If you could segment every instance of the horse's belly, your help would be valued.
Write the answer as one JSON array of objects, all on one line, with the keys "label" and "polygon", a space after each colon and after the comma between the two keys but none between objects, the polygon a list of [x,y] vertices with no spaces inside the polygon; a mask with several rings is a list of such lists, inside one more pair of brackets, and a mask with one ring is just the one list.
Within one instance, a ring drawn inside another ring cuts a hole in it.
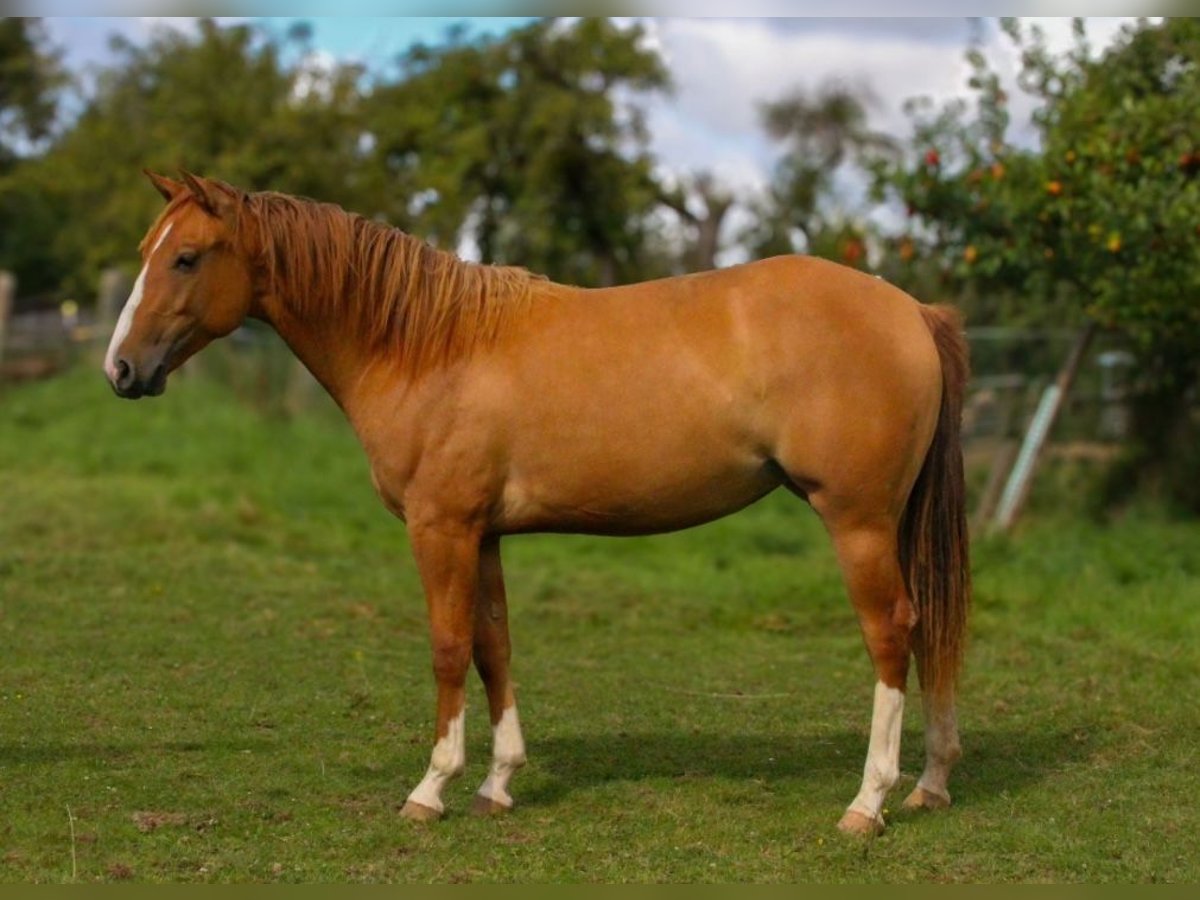
[{"label": "horse's belly", "polygon": [[657,459],[652,466],[643,461],[589,471],[571,466],[511,479],[505,488],[502,507],[495,523],[498,529],[511,532],[548,531],[617,535],[649,534],[677,530],[712,521],[744,507],[766,495],[782,482],[775,467],[767,461],[720,467],[690,465]]}]

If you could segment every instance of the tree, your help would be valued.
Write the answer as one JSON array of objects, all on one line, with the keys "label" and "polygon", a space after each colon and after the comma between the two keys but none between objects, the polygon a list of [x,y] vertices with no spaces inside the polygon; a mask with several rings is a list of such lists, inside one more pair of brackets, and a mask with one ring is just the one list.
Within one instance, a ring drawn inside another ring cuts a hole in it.
[{"label": "tree", "polygon": [[401,80],[375,90],[367,116],[379,173],[395,186],[385,211],[389,218],[447,247],[472,239],[484,260],[525,265],[563,280],[605,285],[641,276],[645,268],[646,220],[657,201],[642,113],[627,99],[667,87],[667,74],[657,54],[643,46],[640,26],[622,27],[606,19],[559,20],[543,19],[498,38],[470,39],[459,30],[441,47],[418,46],[403,56]]},{"label": "tree", "polygon": [[[869,128],[867,109],[871,96],[863,89],[831,81],[812,94],[799,89],[761,107],[762,121],[769,137],[784,146],[784,153],[776,167],[768,195],[758,206],[758,223],[748,238],[756,255],[763,256],[800,250],[838,257],[852,265],[865,264],[865,243],[861,228],[852,224],[829,208],[839,170],[847,163],[859,164],[892,152],[894,145],[890,138]],[[798,247],[793,234],[799,233],[802,247]]]},{"label": "tree", "polygon": [[47,237],[56,225],[56,217],[33,186],[12,185],[12,175],[23,159],[51,136],[55,125],[60,93],[68,82],[57,53],[48,47],[40,19],[6,17],[0,20],[0,267],[14,270],[24,291],[46,286],[46,281],[30,275],[52,270],[47,249]]},{"label": "tree", "polygon": [[729,212],[734,207],[734,196],[722,186],[711,172],[700,172],[669,188],[660,185],[659,201],[677,215],[685,228],[688,246],[683,259],[684,268],[691,271],[701,271],[716,268],[721,241],[721,232]]},{"label": "tree", "polygon": [[84,297],[91,297],[98,272],[105,266],[133,261],[133,249],[161,204],[140,173],[143,168],[171,171],[183,168],[223,178],[248,188],[283,190],[354,205],[361,199],[356,169],[360,161],[358,114],[360,71],[351,67],[315,68],[299,31],[282,41],[248,24],[225,26],[203,18],[194,34],[162,28],[143,47],[115,38],[116,63],[100,74],[97,88],[76,121],[40,157],[27,161],[0,184],[0,207],[20,216],[19,246],[0,245],[0,263],[17,267],[26,284],[49,287],[62,285]]},{"label": "tree", "polygon": [[49,135],[56,118],[59,91],[67,81],[57,52],[48,48],[40,19],[5,17],[0,20],[0,174],[10,167],[19,155],[19,145],[38,142]]},{"label": "tree", "polygon": [[1023,298],[1023,314],[1063,323],[1091,322],[1124,335],[1140,353],[1144,395],[1139,411],[1146,471],[1160,469],[1184,420],[1186,392],[1196,383],[1200,343],[1200,124],[1194,114],[1200,103],[1200,21],[1169,18],[1156,26],[1141,20],[1098,59],[1091,53],[1081,21],[1076,21],[1076,46],[1063,58],[1050,54],[1040,33],[1005,19],[1002,27],[1021,52],[1020,87],[1038,99],[1035,146],[1019,146],[1009,134],[1008,97],[979,49],[969,52],[976,105],[916,109],[914,152],[903,162],[878,165],[879,184],[906,202],[913,228],[905,239],[923,244],[957,283],[988,292]]}]

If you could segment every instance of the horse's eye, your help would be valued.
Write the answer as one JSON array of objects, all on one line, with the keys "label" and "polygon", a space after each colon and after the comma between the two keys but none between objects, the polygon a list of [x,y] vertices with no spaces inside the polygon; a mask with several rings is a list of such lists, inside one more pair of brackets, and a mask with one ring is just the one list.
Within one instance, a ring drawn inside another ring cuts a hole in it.
[{"label": "horse's eye", "polygon": [[190,271],[194,269],[198,260],[199,253],[192,251],[185,251],[178,256],[173,266],[176,270],[185,271]]}]

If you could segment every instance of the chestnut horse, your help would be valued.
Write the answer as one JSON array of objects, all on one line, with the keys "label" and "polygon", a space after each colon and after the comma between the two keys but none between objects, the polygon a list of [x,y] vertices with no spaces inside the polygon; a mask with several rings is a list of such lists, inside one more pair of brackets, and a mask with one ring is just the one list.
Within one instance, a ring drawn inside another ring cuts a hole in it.
[{"label": "chestnut horse", "polygon": [[926,769],[905,804],[929,809],[949,804],[948,772],[960,753],[954,703],[970,592],[959,423],[968,363],[960,323],[952,309],[923,305],[881,280],[823,260],[791,256],[619,288],[588,290],[556,284],[521,269],[470,264],[397,230],[328,205],[275,193],[253,193],[184,173],[182,182],[147,173],[168,204],[140,244],[143,266],[108,348],[104,369],[116,393],[129,399],[163,392],[168,372],[251,316],[268,322],[340,405],[367,453],[375,487],[388,509],[406,521],[428,608],[437,699],[435,744],[427,773],[409,796],[402,814],[418,820],[441,816],[443,787],[463,770],[465,681],[472,659],[484,683],[493,727],[493,759],[474,806],[495,813],[511,808],[510,780],[526,759],[510,672],[510,645],[500,551],[501,535],[540,531],[625,535],[666,532],[723,517],[783,486],[815,508],[831,537],[877,678],[863,785],[839,823],[846,832],[878,833],[886,794],[898,779],[899,743],[910,653],[916,657],[925,715]]}]

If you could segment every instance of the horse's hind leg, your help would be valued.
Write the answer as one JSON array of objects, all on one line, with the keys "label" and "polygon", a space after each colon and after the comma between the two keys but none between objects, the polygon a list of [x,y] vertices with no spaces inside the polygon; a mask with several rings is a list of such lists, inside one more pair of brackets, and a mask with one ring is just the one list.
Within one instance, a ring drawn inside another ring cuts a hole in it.
[{"label": "horse's hind leg", "polygon": [[499,537],[485,539],[481,548],[479,587],[475,613],[474,660],[487,694],[493,733],[493,756],[489,773],[476,795],[473,811],[485,814],[500,813],[511,809],[513,801],[508,791],[508,784],[512,776],[525,762],[525,751],[510,674],[511,647],[508,626],[506,597],[500,558]]},{"label": "horse's hind leg", "polygon": [[[947,785],[951,769],[961,755],[953,688],[949,688],[939,694],[934,694],[927,685],[923,685],[922,695],[925,738],[926,761],[924,771],[915,787],[903,803],[905,807],[911,809],[938,809],[948,807],[951,801]],[[914,650],[919,662],[922,651],[919,641],[914,641]]]},{"label": "horse's hind leg", "polygon": [[869,520],[842,517],[826,523],[832,535],[848,592],[859,619],[866,646],[875,670],[876,682],[868,752],[861,788],[838,825],[845,832],[869,834],[881,832],[884,824],[882,813],[885,797],[898,779],[900,741],[910,648],[910,633],[915,622],[915,613],[903,581],[898,558],[896,522],[889,517]]}]

